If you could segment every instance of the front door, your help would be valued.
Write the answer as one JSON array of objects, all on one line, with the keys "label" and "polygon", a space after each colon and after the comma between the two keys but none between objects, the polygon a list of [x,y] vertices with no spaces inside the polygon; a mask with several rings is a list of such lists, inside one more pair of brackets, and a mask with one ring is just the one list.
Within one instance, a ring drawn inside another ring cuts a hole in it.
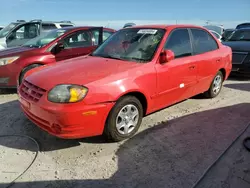
[{"label": "front door", "polygon": [[164,64],[156,64],[157,78],[157,90],[158,94],[157,101],[157,106],[161,108],[170,105],[188,98],[192,96],[193,94],[194,87],[197,82],[197,62],[193,61],[191,57],[193,52],[191,44],[190,35],[188,29],[183,28],[177,29],[173,30],[167,40],[164,48],[173,51],[175,55],[175,59],[171,61]]},{"label": "front door", "polygon": [[19,46],[24,44],[28,41],[40,35],[40,22],[31,22],[33,23],[28,23],[22,24],[17,27],[10,33],[8,35],[6,38],[7,47],[14,47]]},{"label": "front door", "polygon": [[59,52],[55,56],[56,61],[59,61],[76,57],[86,55],[90,53],[98,47],[102,42],[102,28],[97,28],[87,29],[83,29],[70,34],[62,39],[60,42],[64,45],[64,49]]}]

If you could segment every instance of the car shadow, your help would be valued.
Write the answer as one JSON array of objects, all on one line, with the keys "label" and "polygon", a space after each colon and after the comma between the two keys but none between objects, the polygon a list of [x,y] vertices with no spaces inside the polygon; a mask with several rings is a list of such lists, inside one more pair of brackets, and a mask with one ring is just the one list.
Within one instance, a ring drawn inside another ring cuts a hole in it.
[{"label": "car shadow", "polygon": [[11,89],[0,89],[0,95],[11,94],[16,94],[17,93],[17,89],[13,88],[9,88]]},{"label": "car shadow", "polygon": [[225,87],[232,89],[244,91],[249,91],[250,93],[250,83],[238,83],[236,84],[224,84],[224,88]]},{"label": "car shadow", "polygon": [[[28,187],[58,187],[91,188],[95,187],[106,188],[125,188],[154,187],[191,187],[199,178],[203,173],[218,157],[246,127],[249,120],[250,103],[243,103],[221,108],[208,110],[191,114],[166,122],[159,124],[139,133],[135,136],[121,144],[119,148],[115,153],[117,158],[118,168],[114,175],[106,179],[81,179],[77,178],[70,180],[62,180],[40,181],[24,182],[16,183],[13,187],[23,188]],[[55,144],[51,142],[57,142],[57,146],[61,149],[60,142],[63,146],[63,140],[56,141],[51,139],[48,144]],[[0,187],[6,187],[8,183],[0,183]],[[34,134],[43,146],[43,140]],[[100,170],[97,165],[95,171]],[[28,149],[24,145],[23,148]],[[32,136],[31,132],[29,135]]]}]

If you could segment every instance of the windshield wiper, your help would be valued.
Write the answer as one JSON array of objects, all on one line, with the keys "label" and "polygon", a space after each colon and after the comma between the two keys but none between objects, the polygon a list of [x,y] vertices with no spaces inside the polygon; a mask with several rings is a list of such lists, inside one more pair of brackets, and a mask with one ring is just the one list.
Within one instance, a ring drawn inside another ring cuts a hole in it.
[{"label": "windshield wiper", "polygon": [[[125,60],[119,57],[114,57],[110,55],[97,55],[97,56],[105,58],[115,59],[120,60]],[[92,54],[92,56],[96,56],[94,55]]]},{"label": "windshield wiper", "polygon": [[123,57],[126,58],[130,60],[134,60],[140,62],[147,62],[147,60],[139,58],[133,57]]}]

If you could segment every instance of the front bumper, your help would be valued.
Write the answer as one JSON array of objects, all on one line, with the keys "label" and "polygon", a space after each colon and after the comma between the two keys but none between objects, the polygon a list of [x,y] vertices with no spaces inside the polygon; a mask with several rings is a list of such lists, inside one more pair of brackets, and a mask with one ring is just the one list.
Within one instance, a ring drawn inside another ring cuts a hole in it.
[{"label": "front bumper", "polygon": [[39,127],[50,134],[60,138],[69,139],[74,139],[87,137],[101,135],[103,132],[106,120],[109,113],[114,104],[113,102],[100,104],[87,105],[80,102],[73,104],[55,104],[48,101],[43,100],[36,102],[30,101],[24,98],[19,94],[19,100],[21,107],[23,111],[29,119]]}]

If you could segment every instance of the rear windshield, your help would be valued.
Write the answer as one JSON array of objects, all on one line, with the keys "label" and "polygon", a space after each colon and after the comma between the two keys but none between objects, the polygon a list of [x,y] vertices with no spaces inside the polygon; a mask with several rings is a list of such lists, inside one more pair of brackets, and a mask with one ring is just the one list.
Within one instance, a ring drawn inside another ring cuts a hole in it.
[{"label": "rear windshield", "polygon": [[72,27],[74,25],[66,24],[61,24],[59,25],[63,28],[64,27]]},{"label": "rear windshield", "polygon": [[241,24],[236,27],[236,29],[249,28],[250,28],[250,23],[246,23],[248,24]]}]

